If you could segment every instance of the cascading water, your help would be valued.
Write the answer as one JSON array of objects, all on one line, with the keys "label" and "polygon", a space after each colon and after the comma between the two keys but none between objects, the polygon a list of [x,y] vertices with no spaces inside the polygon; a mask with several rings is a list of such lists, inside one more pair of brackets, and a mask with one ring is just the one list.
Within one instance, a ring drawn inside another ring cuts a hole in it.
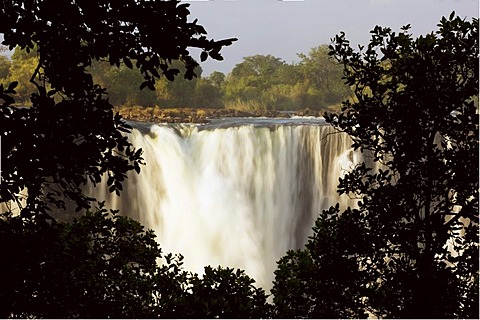
[{"label": "cascading water", "polygon": [[146,129],[145,125],[137,124],[130,136],[133,145],[144,150],[145,163],[139,176],[131,173],[120,197],[108,193],[106,184],[89,191],[97,198],[106,200],[108,205],[154,229],[164,252],[181,253],[185,258],[185,268],[201,274],[205,265],[220,265],[244,269],[248,275],[256,279],[257,284],[267,289],[271,288],[276,261],[290,249],[301,248],[305,243],[318,213],[338,202],[343,206],[351,204],[349,198],[337,196],[336,189],[339,176],[352,165],[356,155],[350,147],[351,141],[347,135],[337,133],[321,119],[253,120],[233,119],[201,126],[191,125],[153,125]]}]

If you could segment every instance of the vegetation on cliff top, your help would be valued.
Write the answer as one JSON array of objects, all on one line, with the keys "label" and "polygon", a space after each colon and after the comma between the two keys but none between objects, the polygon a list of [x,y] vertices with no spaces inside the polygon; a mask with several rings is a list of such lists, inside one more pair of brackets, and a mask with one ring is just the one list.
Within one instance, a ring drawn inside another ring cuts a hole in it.
[{"label": "vegetation on cliff top", "polygon": [[[328,45],[322,45],[312,49],[308,54],[299,54],[300,62],[290,64],[270,55],[258,55],[246,57],[227,75],[216,71],[205,77],[200,66],[195,67],[196,76],[190,80],[178,77],[172,82],[165,78],[158,79],[154,90],[138,90],[139,85],[143,80],[143,76],[135,66],[131,68],[121,62],[118,67],[102,61],[93,61],[87,70],[92,74],[94,82],[107,89],[109,100],[114,106],[123,108],[134,107],[185,108],[224,109],[258,113],[279,110],[287,110],[291,111],[308,109],[317,111],[340,105],[341,101],[351,95],[351,90],[343,83],[341,65],[328,55]],[[18,81],[16,105],[26,106],[31,105],[30,95],[36,88],[29,82],[30,76],[38,62],[38,51],[32,50],[29,54],[17,47],[10,60],[4,56],[0,60],[0,81]],[[172,66],[184,72],[186,68],[174,60]]]}]

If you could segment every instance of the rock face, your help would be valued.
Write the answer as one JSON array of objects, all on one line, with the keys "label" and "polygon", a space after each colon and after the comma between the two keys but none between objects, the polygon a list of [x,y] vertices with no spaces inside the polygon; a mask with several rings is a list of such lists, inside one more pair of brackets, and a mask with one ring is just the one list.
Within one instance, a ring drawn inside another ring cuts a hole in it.
[{"label": "rock face", "polygon": [[258,111],[246,111],[230,109],[215,109],[203,108],[199,109],[187,108],[170,108],[148,107],[118,107],[114,110],[118,112],[127,120],[158,123],[205,123],[212,119],[235,117],[258,117],[281,118],[289,118],[293,116],[323,116],[325,110],[311,110],[307,109],[289,112],[272,110]]}]

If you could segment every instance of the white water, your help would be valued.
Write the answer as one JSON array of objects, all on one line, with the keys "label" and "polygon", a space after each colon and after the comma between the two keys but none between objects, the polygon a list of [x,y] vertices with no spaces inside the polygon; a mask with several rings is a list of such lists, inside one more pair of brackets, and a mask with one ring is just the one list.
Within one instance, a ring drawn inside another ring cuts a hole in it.
[{"label": "white water", "polygon": [[350,167],[356,155],[350,148],[351,142],[345,134],[333,134],[334,130],[319,120],[248,120],[216,123],[202,127],[191,125],[153,125],[148,133],[135,129],[129,137],[135,146],[144,150],[143,156],[147,165],[142,167],[140,175],[131,174],[120,198],[109,194],[105,184],[92,191],[98,199],[108,199],[107,204],[136,219],[155,231],[163,252],[182,253],[185,257],[185,268],[201,274],[205,265],[220,265],[244,269],[248,275],[256,279],[258,285],[270,289],[276,262],[290,249],[301,248],[305,243],[317,214],[338,202],[345,207],[350,199],[337,197],[336,188],[341,171]]}]

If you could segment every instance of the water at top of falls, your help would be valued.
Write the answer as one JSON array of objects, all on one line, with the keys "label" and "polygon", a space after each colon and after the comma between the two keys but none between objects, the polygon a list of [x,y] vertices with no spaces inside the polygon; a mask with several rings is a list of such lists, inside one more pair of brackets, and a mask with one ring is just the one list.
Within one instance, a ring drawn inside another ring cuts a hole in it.
[{"label": "water at top of falls", "polygon": [[277,261],[290,249],[302,248],[311,232],[314,221],[320,212],[339,202],[343,206],[351,205],[351,199],[339,197],[336,192],[339,177],[355,162],[356,154],[351,148],[351,141],[346,134],[339,134],[321,118],[298,118],[287,119],[251,118],[230,118],[213,120],[205,124],[155,124],[131,122],[133,129],[128,138],[136,148],[142,148],[146,165],[142,167],[139,175],[130,173],[120,197],[108,193],[108,187],[104,184],[90,190],[93,196],[100,200],[106,200],[108,205],[139,221],[147,227],[154,230],[163,252],[180,253],[185,257],[185,268],[201,274],[206,265],[240,268],[257,281],[258,285],[268,290],[271,286]]},{"label": "water at top of falls", "polygon": [[262,127],[275,128],[279,126],[288,126],[311,125],[327,125],[323,117],[298,117],[296,116],[291,118],[278,118],[256,117],[237,117],[212,119],[205,123],[195,124],[191,124],[183,123],[179,124],[163,123],[137,122],[133,121],[127,121],[132,127],[144,133],[148,133],[153,125],[162,125],[171,127],[188,125],[189,126],[194,126],[198,128],[198,130],[213,130],[223,128],[239,127],[241,126],[248,125],[256,127]]},{"label": "water at top of falls", "polygon": [[247,125],[251,125],[257,127],[263,127],[274,128],[278,126],[287,126],[310,125],[326,125],[325,118],[309,117],[294,117],[289,119],[281,118],[234,118],[214,119],[208,123],[203,125],[199,126],[199,129],[204,130],[210,130],[218,128],[225,128],[242,126]]}]

